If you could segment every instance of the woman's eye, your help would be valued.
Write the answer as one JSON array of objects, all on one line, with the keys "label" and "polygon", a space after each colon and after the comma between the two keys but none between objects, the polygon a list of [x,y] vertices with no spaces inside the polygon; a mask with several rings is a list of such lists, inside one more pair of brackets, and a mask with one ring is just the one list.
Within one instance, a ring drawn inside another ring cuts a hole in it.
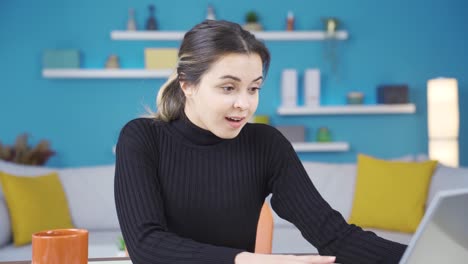
[{"label": "woman's eye", "polygon": [[227,87],[222,87],[222,88],[225,92],[229,92],[234,90],[234,87],[230,86],[225,86]]},{"label": "woman's eye", "polygon": [[261,88],[259,87],[253,87],[249,89],[252,93],[254,93],[258,92]]}]

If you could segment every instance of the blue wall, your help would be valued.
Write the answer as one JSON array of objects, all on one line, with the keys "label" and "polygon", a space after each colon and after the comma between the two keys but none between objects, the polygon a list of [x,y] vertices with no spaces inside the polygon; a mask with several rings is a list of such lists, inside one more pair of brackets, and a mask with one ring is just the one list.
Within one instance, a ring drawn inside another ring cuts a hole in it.
[{"label": "blue wall", "polygon": [[[351,142],[351,152],[327,154],[301,154],[303,160],[354,161],[358,151],[385,158],[427,152],[426,83],[428,79],[440,76],[455,77],[459,82],[461,120],[460,137],[461,165],[468,165],[468,150],[467,125],[468,107],[462,103],[468,99],[468,60],[466,48],[468,44],[467,15],[468,3],[462,0],[374,1],[369,0],[349,1],[328,0],[316,1],[224,1],[216,0],[206,1],[174,0],[153,2],[157,5],[156,15],[161,30],[187,30],[204,18],[207,4],[212,2],[218,18],[243,23],[244,14],[251,9],[259,11],[262,23],[267,30],[284,29],[286,12],[290,10],[295,12],[297,30],[318,29],[322,27],[320,17],[337,15],[343,22],[343,28],[350,32],[350,40],[338,43],[339,71],[333,74],[323,58],[324,42],[267,42],[273,57],[271,70],[261,94],[261,101],[257,113],[270,115],[273,125],[306,124],[308,131],[308,140],[313,139],[318,127],[327,126],[332,130],[335,140]],[[154,98],[163,80],[52,80],[41,78],[41,59],[44,50],[52,48],[79,48],[83,55],[83,68],[102,68],[109,54],[118,54],[123,68],[144,67],[143,48],[150,46],[178,47],[179,42],[111,41],[110,30],[125,29],[128,7],[135,7],[138,26],[142,27],[147,16],[147,6],[151,1],[46,0],[42,1],[0,0],[0,77],[0,142],[12,144],[19,133],[28,132],[31,136],[31,143],[37,143],[41,138],[49,139],[57,154],[47,164],[53,166],[78,166],[110,163],[115,160],[110,148],[115,144],[120,129],[127,121],[143,113],[145,104],[154,108]],[[346,92],[354,90],[364,91],[368,103],[375,102],[375,87],[380,84],[408,83],[410,90],[410,100],[417,105],[417,113],[412,115],[332,116],[277,116],[276,109],[280,103],[280,70],[293,67],[300,72],[307,68],[318,67],[322,69],[322,103],[327,104],[344,104]]]}]

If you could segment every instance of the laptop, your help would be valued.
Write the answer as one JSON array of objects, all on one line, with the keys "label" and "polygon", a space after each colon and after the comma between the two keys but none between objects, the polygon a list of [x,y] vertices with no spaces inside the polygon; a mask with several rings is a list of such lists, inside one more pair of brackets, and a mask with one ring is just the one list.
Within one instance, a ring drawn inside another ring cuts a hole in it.
[{"label": "laptop", "polygon": [[423,218],[399,263],[401,264],[462,263],[468,263],[468,189],[457,189],[459,190],[442,191],[438,193],[430,204]]}]

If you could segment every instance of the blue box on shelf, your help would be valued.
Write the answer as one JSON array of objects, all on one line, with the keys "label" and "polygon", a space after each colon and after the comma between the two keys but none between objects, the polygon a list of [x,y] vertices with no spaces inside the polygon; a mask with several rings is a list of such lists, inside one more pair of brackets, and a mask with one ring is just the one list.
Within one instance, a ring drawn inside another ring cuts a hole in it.
[{"label": "blue box on shelf", "polygon": [[408,86],[406,85],[380,85],[377,89],[377,103],[380,104],[404,104],[408,103]]},{"label": "blue box on shelf", "polygon": [[71,49],[58,49],[54,50],[45,50],[43,56],[43,68],[80,68],[80,54],[79,50]]}]

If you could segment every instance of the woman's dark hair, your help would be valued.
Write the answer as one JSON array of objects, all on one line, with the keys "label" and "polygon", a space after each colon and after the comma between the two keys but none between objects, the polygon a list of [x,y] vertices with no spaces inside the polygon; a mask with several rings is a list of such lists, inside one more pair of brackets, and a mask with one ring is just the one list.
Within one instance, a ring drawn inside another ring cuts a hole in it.
[{"label": "woman's dark hair", "polygon": [[184,81],[194,85],[198,85],[203,75],[207,72],[212,64],[218,60],[224,55],[231,53],[246,54],[258,54],[262,60],[264,76],[268,72],[270,61],[270,55],[268,50],[264,44],[255,38],[255,36],[248,31],[243,29],[240,25],[232,22],[215,20],[207,20],[195,26],[185,34],[178,53],[178,62],[177,69],[161,87],[158,93],[156,103],[159,110],[153,115],[156,119],[168,122],[179,118],[183,111],[185,106],[185,96],[180,86],[180,81]]}]

